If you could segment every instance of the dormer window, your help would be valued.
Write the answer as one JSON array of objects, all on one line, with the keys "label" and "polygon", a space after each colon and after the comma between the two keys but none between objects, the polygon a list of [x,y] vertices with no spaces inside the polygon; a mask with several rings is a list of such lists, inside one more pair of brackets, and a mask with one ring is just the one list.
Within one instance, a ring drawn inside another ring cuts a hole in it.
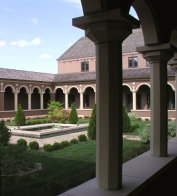
[{"label": "dormer window", "polygon": [[81,62],[81,72],[88,72],[89,70],[89,61],[83,61],[85,62]]},{"label": "dormer window", "polygon": [[131,68],[137,68],[138,66],[138,57],[134,57],[136,56],[132,57],[129,57],[128,60],[128,67]]}]

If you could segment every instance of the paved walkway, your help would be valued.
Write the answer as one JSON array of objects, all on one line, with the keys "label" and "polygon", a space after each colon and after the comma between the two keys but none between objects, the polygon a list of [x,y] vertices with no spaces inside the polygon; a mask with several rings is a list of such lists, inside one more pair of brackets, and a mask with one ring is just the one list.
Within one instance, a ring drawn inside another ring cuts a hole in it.
[{"label": "paved walkway", "polygon": [[[53,144],[55,142],[60,142],[65,140],[69,141],[74,138],[78,139],[78,136],[82,134],[85,134],[87,137],[87,131],[82,131],[80,132],[79,132],[63,135],[51,137],[45,138],[31,138],[27,137],[17,136],[12,135],[10,141],[10,143],[16,144],[18,139],[22,138],[26,140],[27,142],[28,143],[32,141],[36,141],[38,142],[40,147],[43,147],[44,144]],[[138,136],[129,135],[125,135],[122,137],[130,140],[140,140],[140,137]]]},{"label": "paved walkway", "polygon": [[15,144],[16,144],[18,139],[22,138],[26,140],[29,145],[29,142],[33,141],[37,141],[38,142],[40,147],[43,147],[44,144],[53,144],[55,142],[60,142],[65,140],[69,141],[74,138],[78,139],[78,136],[82,134],[85,134],[87,137],[87,131],[83,131],[79,132],[63,135],[51,137],[45,138],[31,138],[27,137],[17,136],[12,135],[10,139],[10,143]]}]

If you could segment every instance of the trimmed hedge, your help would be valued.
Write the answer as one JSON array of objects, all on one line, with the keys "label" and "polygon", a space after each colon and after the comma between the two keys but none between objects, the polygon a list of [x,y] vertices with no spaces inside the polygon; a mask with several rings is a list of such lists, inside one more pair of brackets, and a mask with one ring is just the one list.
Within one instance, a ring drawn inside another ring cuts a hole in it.
[{"label": "trimmed hedge", "polygon": [[29,144],[30,149],[33,150],[38,150],[39,148],[39,143],[36,141],[31,141]]}]

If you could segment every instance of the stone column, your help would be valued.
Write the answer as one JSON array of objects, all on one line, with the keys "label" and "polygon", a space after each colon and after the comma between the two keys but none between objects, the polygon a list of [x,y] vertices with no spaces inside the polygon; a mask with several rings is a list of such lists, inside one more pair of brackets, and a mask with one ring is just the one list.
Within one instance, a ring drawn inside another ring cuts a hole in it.
[{"label": "stone column", "polygon": [[4,91],[0,91],[0,111],[4,111]]},{"label": "stone column", "polygon": [[132,90],[133,100],[133,110],[136,110],[136,90]]},{"label": "stone column", "polygon": [[[132,27],[131,22],[135,22],[134,19],[127,15],[123,15],[121,11],[119,9],[115,10],[110,10],[103,13],[94,13],[94,17],[92,19],[91,15],[73,20],[75,26],[85,29],[86,36],[96,43],[96,72],[97,74],[96,79],[97,95],[96,100],[97,106],[96,111],[97,115],[96,146],[96,177],[99,188],[106,189],[117,189],[121,188],[122,184],[122,144],[123,140],[122,133],[122,122],[123,124],[122,113],[123,104],[122,101],[122,42],[132,31]],[[130,23],[130,18],[132,19]]]},{"label": "stone column", "polygon": [[83,109],[83,92],[80,92],[80,109]]},{"label": "stone column", "polygon": [[14,95],[14,103],[15,109],[14,107],[15,111],[17,111],[18,105],[18,93],[20,92],[15,92]]},{"label": "stone column", "polygon": [[137,50],[142,53],[143,53],[145,59],[150,62],[150,83],[151,89],[150,87],[151,107],[150,115],[151,117],[151,125],[150,146],[151,155],[163,157],[167,156],[167,130],[168,126],[167,122],[168,120],[167,105],[167,63],[171,57],[172,55],[171,46],[168,44],[162,44],[164,45],[149,46],[141,47]]},{"label": "stone column", "polygon": [[176,84],[175,91],[175,108],[176,112],[175,110],[176,114],[176,122],[175,120],[176,126],[176,138],[177,136],[177,57],[175,57],[171,60],[170,60],[168,64],[169,64],[171,68],[175,73],[175,80]]},{"label": "stone column", "polygon": [[43,99],[44,92],[41,92],[40,95],[40,109],[43,110],[44,109],[43,104],[44,106]]},{"label": "stone column", "polygon": [[31,92],[29,92],[28,95],[28,110],[31,110]]},{"label": "stone column", "polygon": [[65,94],[65,108],[67,111],[68,107],[68,92],[63,93]]}]

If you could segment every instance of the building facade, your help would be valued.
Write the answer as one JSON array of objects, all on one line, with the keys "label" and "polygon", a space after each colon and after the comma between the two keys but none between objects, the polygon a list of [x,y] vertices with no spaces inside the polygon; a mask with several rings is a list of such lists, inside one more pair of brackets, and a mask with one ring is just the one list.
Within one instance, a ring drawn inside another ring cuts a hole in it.
[{"label": "building facade", "polygon": [[[31,117],[45,115],[47,112],[47,104],[51,101],[60,101],[65,109],[65,110],[70,111],[72,101],[76,103],[77,111],[80,116],[87,116],[91,114],[92,107],[96,100],[96,63],[95,44],[86,37],[82,37],[62,55],[57,59],[58,73],[54,74],[34,72],[9,69],[0,68],[0,118],[2,119],[14,117],[15,112],[17,109],[18,104],[21,104],[27,116]],[[136,48],[145,45],[141,28],[133,30],[133,33],[123,42],[122,49],[123,79],[123,103],[129,112],[134,112],[139,118],[150,119],[150,65],[136,49]],[[167,100],[168,110],[168,119],[175,119],[175,74],[168,66]]]}]

